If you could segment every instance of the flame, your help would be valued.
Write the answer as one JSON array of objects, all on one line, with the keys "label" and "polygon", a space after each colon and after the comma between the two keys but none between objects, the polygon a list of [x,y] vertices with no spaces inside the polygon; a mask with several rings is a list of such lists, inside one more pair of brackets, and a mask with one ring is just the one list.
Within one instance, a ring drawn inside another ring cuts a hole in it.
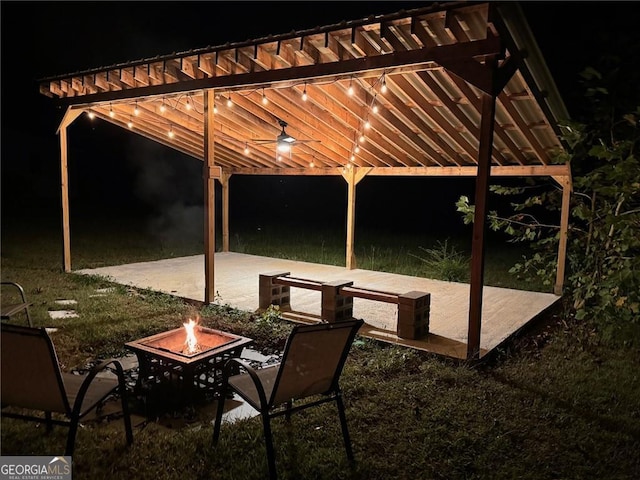
[{"label": "flame", "polygon": [[183,323],[186,331],[186,338],[185,342],[186,348],[186,353],[191,354],[199,352],[199,347],[196,335],[195,334],[195,328],[198,323],[191,319],[189,319],[188,323]]}]

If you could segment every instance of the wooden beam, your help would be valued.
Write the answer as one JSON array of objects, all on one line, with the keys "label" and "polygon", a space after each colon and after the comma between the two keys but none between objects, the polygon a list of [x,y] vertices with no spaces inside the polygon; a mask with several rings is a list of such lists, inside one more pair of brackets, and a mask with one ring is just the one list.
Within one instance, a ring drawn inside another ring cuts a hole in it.
[{"label": "wooden beam", "polygon": [[[422,176],[445,177],[475,177],[478,173],[478,167],[474,166],[456,167],[443,167],[434,166],[430,167],[370,167],[368,172],[369,176]],[[523,166],[500,166],[492,165],[491,170],[491,176],[516,177],[544,176],[557,177],[563,177],[570,174],[569,165]],[[342,167],[324,168],[270,168],[240,168],[231,169],[231,173],[246,175],[286,175],[329,176],[342,175]]]},{"label": "wooden beam", "polygon": [[213,303],[215,296],[214,273],[215,241],[215,174],[214,155],[215,151],[214,136],[214,92],[211,90],[205,90],[204,95],[204,122],[205,126],[204,135],[204,142],[205,160],[203,164],[204,190],[204,209],[205,217],[204,221],[205,273],[205,285],[204,300],[205,304]]},{"label": "wooden beam", "polygon": [[398,72],[408,68],[413,71],[426,68],[436,62],[447,60],[455,62],[463,58],[494,53],[499,45],[499,39],[489,38],[464,44],[444,45],[429,49],[410,50],[363,58],[355,58],[327,63],[256,72],[238,73],[200,79],[186,80],[132,89],[124,89],[80,96],[62,96],[61,103],[69,105],[111,101],[206,89],[238,90],[276,83],[285,83],[297,84],[307,79],[336,80],[352,74],[369,71],[384,72]]},{"label": "wooden beam", "polygon": [[482,111],[478,158],[478,173],[476,179],[476,187],[474,221],[473,228],[470,288],[469,322],[467,348],[467,359],[472,360],[479,359],[480,347],[484,269],[484,257],[485,253],[484,240],[484,235],[486,227],[487,203],[491,165],[494,123],[496,104],[496,95],[483,95],[482,102]]}]

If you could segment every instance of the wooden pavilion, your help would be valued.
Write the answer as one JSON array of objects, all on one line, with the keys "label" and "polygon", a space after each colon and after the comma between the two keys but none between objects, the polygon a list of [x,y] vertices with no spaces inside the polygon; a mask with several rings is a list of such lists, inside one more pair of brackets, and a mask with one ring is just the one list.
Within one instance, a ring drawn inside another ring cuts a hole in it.
[{"label": "wooden pavilion", "polygon": [[356,268],[354,249],[356,186],[365,176],[464,176],[476,178],[475,219],[473,227],[467,358],[478,358],[481,329],[485,230],[490,176],[544,176],[553,178],[563,189],[563,198],[555,293],[562,293],[571,183],[570,165],[553,162],[562,149],[557,122],[569,117],[519,6],[513,2],[479,2],[453,1],[289,33],[149,58],[42,79],[40,93],[57,99],[67,109],[59,127],[61,158],[64,271],[71,271],[67,157],[67,127],[84,112],[203,161],[205,224],[205,303],[214,301],[215,205],[215,181],[222,186],[222,251],[229,251],[229,180],[232,175],[330,175],[343,177],[348,190],[347,207],[346,268]]}]

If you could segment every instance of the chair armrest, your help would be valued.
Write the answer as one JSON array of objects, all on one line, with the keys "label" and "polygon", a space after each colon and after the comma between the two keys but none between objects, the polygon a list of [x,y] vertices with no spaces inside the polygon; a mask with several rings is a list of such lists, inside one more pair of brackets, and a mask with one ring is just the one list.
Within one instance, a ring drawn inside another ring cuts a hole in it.
[{"label": "chair armrest", "polygon": [[16,287],[15,288],[18,290],[21,297],[23,303],[28,303],[26,299],[26,296],[23,287],[19,284],[15,282],[8,281],[4,281],[0,283],[3,285]]},{"label": "chair armrest", "polygon": [[101,362],[93,367],[86,376],[78,391],[76,399],[74,403],[73,410],[74,414],[79,415],[81,414],[82,403],[91,383],[99,372],[105,370],[111,363],[115,368],[121,395],[126,395],[126,385],[123,368],[120,362],[115,359],[109,359]]}]

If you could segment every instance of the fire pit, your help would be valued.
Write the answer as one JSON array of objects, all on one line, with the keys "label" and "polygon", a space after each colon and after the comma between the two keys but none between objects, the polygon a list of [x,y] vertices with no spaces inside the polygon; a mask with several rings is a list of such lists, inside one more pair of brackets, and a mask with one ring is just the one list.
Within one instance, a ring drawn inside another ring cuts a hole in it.
[{"label": "fire pit", "polygon": [[124,347],[136,353],[139,365],[139,374],[136,386],[137,393],[161,384],[168,384],[177,389],[183,401],[191,402],[197,389],[218,390],[222,379],[222,368],[228,359],[239,356],[245,346],[251,344],[253,340],[245,337],[200,326],[191,320],[182,327],[126,343]]}]

